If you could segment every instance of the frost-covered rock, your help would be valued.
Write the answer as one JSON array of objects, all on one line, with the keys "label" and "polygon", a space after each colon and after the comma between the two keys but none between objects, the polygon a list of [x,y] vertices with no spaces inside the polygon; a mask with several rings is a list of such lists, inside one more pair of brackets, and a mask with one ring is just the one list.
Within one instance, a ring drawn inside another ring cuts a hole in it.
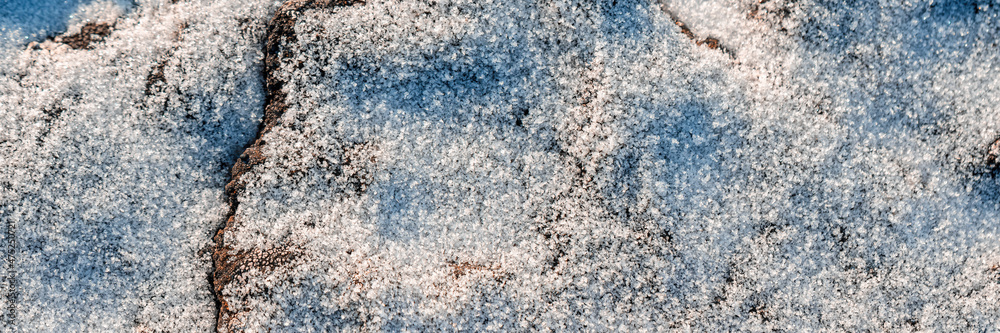
[{"label": "frost-covered rock", "polygon": [[299,8],[294,1],[276,16],[285,25],[293,17],[294,31],[282,29],[271,56],[277,64],[267,72],[274,120],[241,159],[229,188],[239,206],[218,238],[216,284],[222,303],[221,331],[285,329],[464,330],[850,330],[986,330],[998,326],[998,172],[986,162],[989,146],[998,135],[997,6],[985,5],[671,2],[477,1],[371,2],[361,5]]},{"label": "frost-covered rock", "polygon": [[1000,327],[1000,170],[1000,28],[1000,3],[966,2],[685,0],[551,1],[490,0],[404,1],[293,0],[285,1],[91,1],[53,2],[29,16],[24,0],[0,9],[0,246],[4,251],[2,307],[4,331],[334,331],[338,330],[599,331],[990,331]]},{"label": "frost-covered rock", "polygon": [[[143,2],[117,17],[86,16],[93,20],[69,24],[68,32],[49,41],[38,39],[6,49],[0,68],[0,225],[0,243],[3,250],[2,331],[7,332],[184,332],[211,331],[217,307],[209,285],[211,238],[228,211],[223,189],[233,160],[255,133],[263,102],[259,77],[261,53],[259,43],[272,4],[248,1]],[[23,2],[27,12],[35,2]]]},{"label": "frost-covered rock", "polygon": [[68,30],[78,30],[83,25],[89,22],[113,21],[118,17],[132,10],[136,4],[129,0],[6,0],[0,3],[0,59],[20,49],[29,42],[43,39]]}]

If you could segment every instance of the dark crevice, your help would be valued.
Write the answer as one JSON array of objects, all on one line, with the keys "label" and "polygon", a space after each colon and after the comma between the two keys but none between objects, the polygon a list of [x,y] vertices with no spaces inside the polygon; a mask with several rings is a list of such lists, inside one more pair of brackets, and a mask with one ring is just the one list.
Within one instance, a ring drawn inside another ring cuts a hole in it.
[{"label": "dark crevice", "polygon": [[1000,138],[998,138],[987,148],[985,163],[988,169],[992,171],[1000,167]]},{"label": "dark crevice", "polygon": [[89,22],[82,27],[80,32],[75,34],[57,37],[53,40],[67,45],[74,49],[92,49],[90,44],[94,42],[100,42],[112,32],[113,25],[105,22],[98,23]]},{"label": "dark crevice", "polygon": [[147,76],[146,81],[144,95],[149,96],[153,93],[153,89],[155,88],[158,83],[162,85],[166,85],[167,83],[164,71],[168,60],[163,60],[153,67],[153,68],[149,75]]},{"label": "dark crevice", "polygon": [[699,46],[704,46],[710,49],[716,49],[721,51],[731,57],[735,59],[736,56],[734,51],[725,46],[720,43],[719,39],[710,36],[708,37],[702,38],[693,32],[688,25],[681,20],[671,11],[667,9],[665,5],[661,5],[661,10],[668,15],[671,21],[681,29],[681,33],[694,42]]},{"label": "dark crevice", "polygon": [[45,124],[40,133],[36,139],[36,141],[39,145],[43,144],[48,136],[54,125],[52,123],[58,120],[60,117],[66,110],[65,108],[59,105],[55,105],[43,109],[42,111],[45,116],[42,120]]},{"label": "dark crevice", "polygon": [[[287,264],[302,255],[297,250],[277,249],[242,251],[236,251],[226,242],[225,231],[236,224],[235,214],[239,205],[238,197],[245,189],[245,181],[240,178],[254,166],[262,163],[265,159],[261,149],[265,142],[262,137],[273,128],[288,108],[285,100],[286,94],[283,90],[285,83],[277,74],[283,60],[293,56],[293,51],[284,46],[293,44],[297,39],[294,28],[297,16],[306,10],[338,7],[365,3],[358,0],[289,0],[282,4],[268,23],[263,48],[263,74],[265,95],[264,114],[254,138],[235,162],[232,168],[230,182],[226,185],[225,190],[230,208],[223,226],[215,233],[212,254],[213,270],[209,277],[217,308],[216,330],[220,332],[228,332],[232,326],[230,322],[236,313],[221,293],[231,281],[252,267],[270,269]],[[149,81],[155,84],[157,79],[155,70]]]}]

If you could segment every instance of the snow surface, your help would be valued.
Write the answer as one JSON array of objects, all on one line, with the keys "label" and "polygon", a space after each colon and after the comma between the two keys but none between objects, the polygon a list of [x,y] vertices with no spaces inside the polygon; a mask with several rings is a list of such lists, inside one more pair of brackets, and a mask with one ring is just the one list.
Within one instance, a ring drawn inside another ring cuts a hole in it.
[{"label": "snow surface", "polygon": [[[0,202],[4,253],[3,332],[204,332],[213,329],[216,309],[208,280],[211,239],[228,210],[223,190],[231,163],[254,134],[262,109],[259,45],[266,21],[275,4],[259,1],[202,1],[180,2],[142,2],[133,11],[111,18],[113,33],[89,49],[76,50],[55,42],[15,45],[0,66]],[[148,80],[159,68],[164,79]],[[107,22],[99,15],[89,22]],[[9,235],[14,235],[13,249],[9,247]],[[30,11],[29,1],[21,9]]]},{"label": "snow surface", "polygon": [[131,10],[136,4],[129,0],[4,0],[0,5],[0,57],[6,56],[13,51],[19,49],[28,42],[41,40],[61,32],[79,30],[79,26],[89,21],[105,21],[112,20]]},{"label": "snow surface", "polygon": [[[289,108],[279,125],[263,137],[265,161],[240,179],[248,183],[226,243],[256,258],[224,290],[223,299],[235,309],[222,331],[315,330],[646,330],[739,331],[878,330],[988,331],[1000,325],[997,172],[984,164],[986,149],[998,136],[997,6],[966,3],[866,4],[673,2],[477,1],[396,2],[370,1],[364,5],[301,14],[281,72]],[[698,38],[717,37],[720,47],[697,46],[670,19],[671,13],[688,24]]]},{"label": "snow surface", "polygon": [[[263,161],[245,174],[234,225],[223,233],[226,245],[247,256],[220,296],[234,313],[222,315],[219,331],[452,330],[482,331],[996,331],[1000,324],[1000,172],[987,155],[1000,135],[1000,3],[980,1],[615,1],[375,1],[347,7],[307,10],[297,16],[294,41],[287,38],[279,71],[289,110],[263,138]],[[243,0],[197,1],[62,1],[32,15],[25,1],[0,6],[0,200],[4,331],[194,332],[214,330],[217,308],[209,285],[211,238],[230,210],[223,192],[233,161],[253,138],[264,109],[260,51],[267,22],[280,2]],[[115,16],[113,33],[89,50],[76,50],[43,38]],[[687,37],[673,19],[683,21],[694,37]],[[698,42],[717,38],[718,48]]]}]

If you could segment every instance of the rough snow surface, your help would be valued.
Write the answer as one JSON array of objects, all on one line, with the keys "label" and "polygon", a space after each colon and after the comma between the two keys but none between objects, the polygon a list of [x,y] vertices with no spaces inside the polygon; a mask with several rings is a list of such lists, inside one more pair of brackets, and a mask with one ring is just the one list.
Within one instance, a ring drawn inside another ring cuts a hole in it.
[{"label": "rough snow surface", "polygon": [[43,39],[65,31],[79,30],[80,26],[90,21],[112,21],[117,17],[131,10],[136,4],[128,0],[6,0],[0,3],[0,59],[14,53],[30,41],[39,41]]},{"label": "rough snow surface", "polygon": [[[112,23],[112,33],[87,49],[74,49],[58,42],[21,43],[7,50],[13,54],[0,65],[0,214],[3,230],[3,332],[205,332],[214,328],[215,306],[209,283],[211,237],[228,210],[223,191],[231,162],[255,133],[262,106],[259,65],[262,28],[273,5],[265,2],[168,2],[144,2],[133,11],[110,17],[92,17],[90,22]],[[34,2],[23,2],[22,11],[32,11]]]},{"label": "rough snow surface", "polygon": [[[998,173],[985,162],[988,147],[998,135],[997,6],[970,4],[868,4],[674,2],[474,1],[394,2],[371,1],[363,5],[308,11],[299,16],[280,74],[288,108],[279,125],[262,137],[264,162],[242,177],[246,184],[233,225],[223,235],[233,251],[249,257],[221,294],[233,314],[223,317],[223,331],[286,329],[439,330],[749,330],[989,330],[998,327]],[[671,16],[686,22],[695,36],[683,35]],[[712,37],[719,45],[696,42]]]},{"label": "rough snow surface", "polygon": [[[224,332],[325,331],[996,331],[1000,324],[1000,142],[1000,4],[988,1],[577,1],[383,1],[295,12],[293,32],[279,37],[279,67],[261,74],[266,25],[280,2],[227,1],[59,2],[36,17],[0,5],[0,30],[6,37],[0,71],[0,247],[4,248],[3,327],[10,331],[220,331]],[[255,162],[238,180],[235,215],[214,249],[212,235],[229,216],[224,190],[230,167],[257,132],[265,101],[262,80],[279,81],[285,113],[243,156]],[[77,50],[53,41],[27,45],[98,19],[66,19],[72,11],[115,22],[113,32],[90,48]],[[225,252],[227,278],[216,296],[208,282],[211,251]]]}]

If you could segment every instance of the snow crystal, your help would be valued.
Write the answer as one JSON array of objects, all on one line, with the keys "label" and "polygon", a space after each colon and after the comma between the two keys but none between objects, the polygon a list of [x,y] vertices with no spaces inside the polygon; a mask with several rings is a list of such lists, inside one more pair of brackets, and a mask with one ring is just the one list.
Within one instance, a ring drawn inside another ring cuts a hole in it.
[{"label": "snow crystal", "polygon": [[[864,2],[720,0],[527,1],[523,0],[349,1],[93,1],[49,1],[32,13],[23,0],[0,6],[0,217],[0,247],[5,248],[2,302],[5,328],[23,331],[334,331],[338,330],[641,331],[990,331],[1000,326],[1000,186],[997,156],[1000,145],[1000,5],[990,1],[868,1]],[[96,22],[112,25],[112,33],[77,49],[60,41]],[[280,43],[267,52],[274,63],[262,63],[265,41]],[[228,199],[238,203],[230,221]],[[227,186],[236,159],[235,180]]]},{"label": "snow crystal", "polygon": [[[730,3],[681,1],[553,2],[486,1],[373,2],[300,14],[279,74],[288,107],[278,126],[262,136],[264,161],[241,179],[247,183],[235,220],[224,236],[232,251],[255,256],[222,291],[230,310],[222,328],[260,330],[287,327],[324,330],[336,327],[387,329],[723,330],[824,329],[868,330],[990,328],[997,324],[998,215],[996,171],[983,165],[984,151],[998,134],[997,8],[991,5],[911,4],[830,5],[808,2]],[[296,253],[280,257],[263,253]]]},{"label": "snow crystal", "polygon": [[78,31],[83,24],[90,21],[111,21],[129,11],[134,7],[134,2],[122,0],[6,0],[0,4],[0,58],[8,57],[16,50],[31,41],[37,41],[64,31]]},{"label": "snow crystal", "polygon": [[[3,331],[42,332],[111,331],[115,332],[206,331],[213,329],[216,308],[209,282],[211,237],[229,209],[222,191],[233,159],[255,132],[262,107],[259,58],[263,27],[274,4],[248,1],[143,2],[129,12],[104,10],[108,2],[18,2],[2,4],[4,9],[14,8],[16,19],[29,21],[22,36],[55,34],[51,32],[66,27],[65,36],[77,33],[88,23],[112,26],[111,33],[78,50],[55,40],[4,46],[11,56],[0,62],[0,190],[0,218],[3,222],[4,250]],[[17,14],[25,11],[39,14],[39,18]]]}]

